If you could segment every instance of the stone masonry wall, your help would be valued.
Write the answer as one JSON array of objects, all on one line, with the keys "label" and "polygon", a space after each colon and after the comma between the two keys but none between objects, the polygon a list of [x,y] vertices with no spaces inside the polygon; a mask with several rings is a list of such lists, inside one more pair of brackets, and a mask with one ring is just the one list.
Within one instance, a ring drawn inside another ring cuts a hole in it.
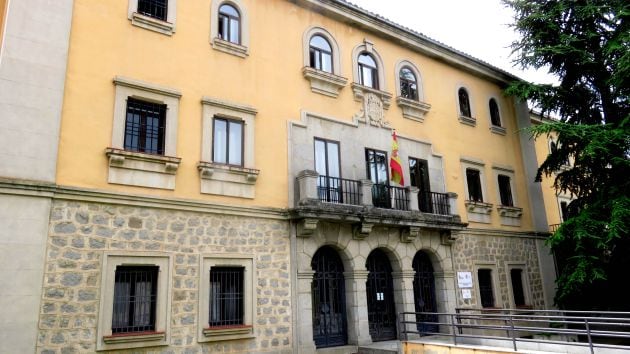
[{"label": "stone masonry wall", "polygon": [[[171,334],[171,345],[164,347],[116,351],[122,353],[177,353],[290,352],[291,348],[290,250],[288,223],[284,221],[112,205],[55,201],[52,208],[47,247],[42,301],[37,342],[38,353],[95,353],[101,284],[102,263],[104,251],[167,252],[173,259],[172,279]],[[254,319],[255,338],[202,344],[197,342],[199,278],[200,254],[243,253],[255,254],[257,283],[256,288],[257,312]]]},{"label": "stone masonry wall", "polygon": [[[531,305],[535,308],[544,309],[544,299],[542,282],[536,246],[535,239],[510,236],[488,236],[474,235],[462,233],[458,240],[453,245],[452,251],[455,271],[469,271],[473,273],[473,279],[476,279],[475,264],[482,263],[493,263],[496,267],[499,283],[499,294],[494,294],[500,301],[501,308],[511,308],[509,288],[510,288],[507,266],[510,263],[521,263],[526,265],[528,273],[523,273],[524,280],[528,282],[531,296]],[[459,307],[471,307],[480,308],[481,305],[473,288],[472,298],[468,304],[462,301],[461,293],[457,295]]]}]

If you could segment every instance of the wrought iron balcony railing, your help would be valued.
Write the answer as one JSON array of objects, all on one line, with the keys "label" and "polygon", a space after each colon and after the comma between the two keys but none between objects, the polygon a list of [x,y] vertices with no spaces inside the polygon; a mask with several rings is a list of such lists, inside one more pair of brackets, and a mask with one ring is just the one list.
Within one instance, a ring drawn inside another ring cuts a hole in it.
[{"label": "wrought iron balcony railing", "polygon": [[372,187],[372,194],[373,204],[375,207],[400,210],[409,210],[409,200],[406,189],[402,187],[398,187],[381,184],[374,184]]},{"label": "wrought iron balcony railing", "polygon": [[419,209],[421,212],[437,214],[442,215],[450,215],[450,209],[449,198],[448,194],[444,193],[431,192],[425,191],[420,191],[418,194]]},{"label": "wrought iron balcony railing", "polygon": [[325,202],[344,204],[360,205],[361,197],[359,181],[327,176],[319,176],[317,188],[318,190],[318,196],[320,201]]}]

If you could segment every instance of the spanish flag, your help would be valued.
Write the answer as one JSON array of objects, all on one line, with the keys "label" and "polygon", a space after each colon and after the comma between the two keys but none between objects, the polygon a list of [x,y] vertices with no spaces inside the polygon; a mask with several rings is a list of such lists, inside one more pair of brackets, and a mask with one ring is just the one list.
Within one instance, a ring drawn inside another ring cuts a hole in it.
[{"label": "spanish flag", "polygon": [[390,162],[390,172],[391,170],[390,177],[391,181],[396,183],[401,186],[405,185],[404,184],[404,180],[401,160],[398,154],[398,142],[396,132],[397,131],[393,130],[392,137],[393,138],[392,145],[392,150]]}]

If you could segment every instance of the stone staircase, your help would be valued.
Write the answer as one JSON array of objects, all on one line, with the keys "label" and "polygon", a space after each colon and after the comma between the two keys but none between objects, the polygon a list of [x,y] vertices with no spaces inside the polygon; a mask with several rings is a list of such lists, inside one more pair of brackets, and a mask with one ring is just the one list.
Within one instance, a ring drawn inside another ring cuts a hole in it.
[{"label": "stone staircase", "polygon": [[377,342],[369,345],[363,346],[359,346],[357,354],[397,354],[401,353],[401,345],[400,341],[396,340],[391,341]]}]

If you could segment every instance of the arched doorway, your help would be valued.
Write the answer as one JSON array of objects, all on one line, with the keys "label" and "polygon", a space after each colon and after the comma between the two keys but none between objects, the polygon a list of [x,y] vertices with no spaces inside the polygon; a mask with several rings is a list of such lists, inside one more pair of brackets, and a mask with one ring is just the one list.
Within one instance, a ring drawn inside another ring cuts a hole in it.
[{"label": "arched doorway", "polygon": [[312,284],[313,334],[313,338],[317,348],[339,346],[347,344],[347,333],[345,303],[345,288],[343,272],[344,270],[341,259],[336,251],[332,247],[324,246],[317,251],[313,257],[311,265],[313,270],[315,271]]},{"label": "arched doorway", "polygon": [[382,250],[376,249],[369,254],[366,263],[366,267],[369,272],[366,287],[368,308],[369,330],[371,337],[373,341],[380,341],[396,339],[396,319],[393,288],[392,270],[391,265],[387,256]]},{"label": "arched doorway", "polygon": [[418,329],[422,334],[438,333],[438,326],[432,322],[438,322],[438,316],[430,313],[437,313],[437,306],[435,286],[434,270],[429,256],[424,251],[418,251],[414,258],[412,265],[415,272],[413,284],[415,308],[416,312],[425,312],[417,315]]}]

